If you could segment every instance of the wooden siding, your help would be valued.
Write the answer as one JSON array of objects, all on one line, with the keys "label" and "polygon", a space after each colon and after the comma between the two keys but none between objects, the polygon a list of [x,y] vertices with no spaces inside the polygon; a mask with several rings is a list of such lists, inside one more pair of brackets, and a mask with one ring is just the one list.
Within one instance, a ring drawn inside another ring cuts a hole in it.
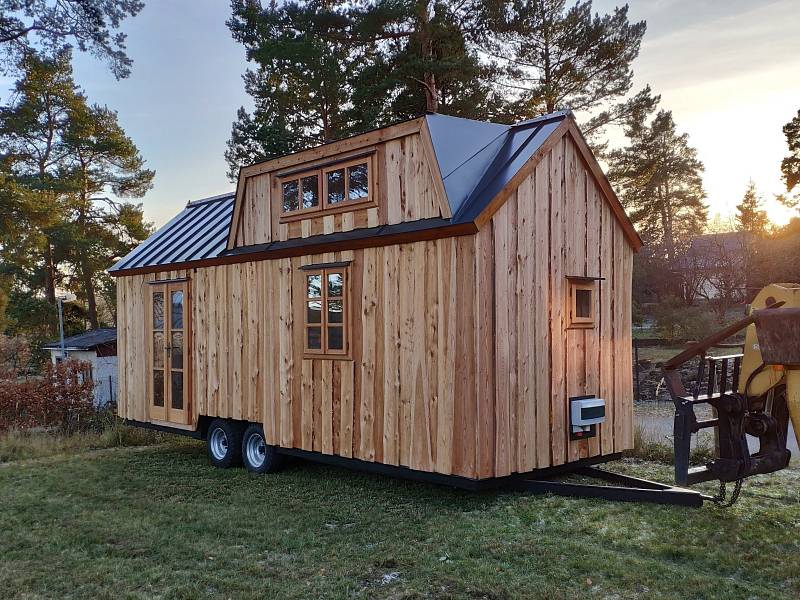
[{"label": "wooden siding", "polygon": [[[438,169],[433,151],[426,142],[426,131],[422,131],[373,145],[374,153],[365,159],[371,161],[372,191],[375,201],[375,206],[280,223],[280,181],[273,170],[245,177],[243,195],[236,225],[236,246],[246,246],[290,239],[423,219],[450,216],[449,207],[438,177]],[[313,168],[315,162],[310,162],[308,167]]]},{"label": "wooden siding", "polygon": [[[633,251],[593,175],[567,135],[551,149],[476,235],[283,259],[198,268],[190,271],[119,277],[118,282],[119,314],[120,416],[147,421],[145,382],[148,378],[146,359],[147,280],[190,276],[192,295],[192,421],[195,427],[201,414],[263,423],[268,443],[440,473],[483,478],[521,472],[632,448],[633,436],[630,297]],[[302,319],[304,300],[302,265],[349,260],[352,360],[303,359]],[[607,419],[596,438],[572,443],[568,433],[568,397],[592,393],[607,399]],[[597,321],[592,329],[566,329],[567,275],[601,277],[595,296]]]}]

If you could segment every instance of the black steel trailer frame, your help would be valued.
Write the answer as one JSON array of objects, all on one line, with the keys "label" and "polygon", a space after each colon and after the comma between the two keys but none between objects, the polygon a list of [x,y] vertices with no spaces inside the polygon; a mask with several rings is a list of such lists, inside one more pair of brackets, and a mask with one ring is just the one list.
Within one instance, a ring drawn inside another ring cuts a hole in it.
[{"label": "black steel trailer frame", "polygon": [[[509,490],[535,494],[549,494],[569,497],[602,499],[611,501],[642,502],[690,507],[701,507],[704,501],[714,498],[699,492],[604,470],[594,466],[621,458],[620,453],[590,458],[554,467],[501,477],[479,479],[421,471],[405,467],[372,462],[292,448],[276,448],[280,454],[356,471],[457,488],[469,491]],[[205,438],[202,428],[194,431],[130,420],[124,420],[128,425],[186,436],[201,440]],[[555,480],[556,478],[577,475],[604,481],[613,485],[598,485]]]}]

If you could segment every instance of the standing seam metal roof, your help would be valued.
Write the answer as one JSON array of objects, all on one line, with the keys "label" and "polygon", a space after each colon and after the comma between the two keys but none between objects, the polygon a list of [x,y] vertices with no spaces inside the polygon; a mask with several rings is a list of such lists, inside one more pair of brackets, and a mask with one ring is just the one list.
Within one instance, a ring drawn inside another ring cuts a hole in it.
[{"label": "standing seam metal roof", "polygon": [[111,267],[110,272],[147,266],[154,266],[198,260],[217,256],[225,249],[233,211],[235,193],[230,193],[188,203],[185,209],[125,257]]}]

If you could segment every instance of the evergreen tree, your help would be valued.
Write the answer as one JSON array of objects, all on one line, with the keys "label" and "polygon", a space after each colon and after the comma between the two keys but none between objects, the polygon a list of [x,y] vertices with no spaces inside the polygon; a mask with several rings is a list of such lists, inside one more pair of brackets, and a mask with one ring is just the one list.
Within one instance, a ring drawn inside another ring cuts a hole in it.
[{"label": "evergreen tree", "polygon": [[776,198],[783,204],[790,209],[800,208],[800,189],[793,197],[789,195],[800,183],[800,109],[797,115],[782,128],[789,148],[789,154],[782,161],[781,166],[781,170],[784,182],[786,186],[787,194],[780,195]]},{"label": "evergreen tree", "polygon": [[348,12],[352,20],[353,42],[368,54],[370,61],[354,81],[354,106],[364,127],[372,127],[429,112],[439,112],[455,116],[478,119],[502,118],[507,116],[504,101],[496,92],[492,84],[497,72],[493,64],[481,60],[476,42],[489,34],[485,2],[470,0],[451,1],[447,0],[379,0],[359,3]]},{"label": "evergreen tree", "polygon": [[738,230],[744,232],[758,236],[763,236],[767,234],[769,223],[769,219],[765,210],[762,209],[763,203],[757,192],[755,184],[751,179],[741,202],[737,206],[737,212],[736,221]]},{"label": "evergreen tree", "polygon": [[[70,286],[88,303],[88,320],[94,328],[99,325],[95,288],[113,259],[125,253],[150,232],[143,220],[141,206],[97,196],[109,191],[119,197],[140,196],[150,187],[154,172],[145,169],[137,149],[118,124],[116,114],[104,107],[91,106],[73,81],[69,50],[63,50],[51,59],[29,53],[21,65],[22,75],[9,106],[0,110],[0,184],[0,266],[4,275],[13,278],[10,310],[23,314],[16,305],[18,299],[26,296],[34,298],[41,292],[45,303],[54,308],[56,287]],[[55,324],[51,310],[50,327]]]},{"label": "evergreen tree", "polygon": [[0,244],[5,262],[16,267],[16,277],[24,279],[34,289],[41,285],[49,302],[55,304],[55,291],[59,277],[58,264],[55,258],[52,238],[54,227],[64,218],[62,197],[65,190],[60,174],[66,153],[62,137],[72,109],[84,101],[72,78],[71,57],[69,51],[61,51],[53,58],[44,58],[32,53],[27,55],[21,63],[22,78],[15,85],[10,104],[0,110],[0,150],[2,154],[3,188],[5,195],[3,227],[0,231]]},{"label": "evergreen tree", "polygon": [[258,66],[244,75],[246,92],[254,99],[255,108],[252,114],[240,107],[225,154],[232,180],[242,165],[323,143],[424,113],[427,109],[470,118],[485,119],[504,116],[503,102],[486,81],[494,73],[490,65],[481,62],[469,39],[478,35],[482,2],[387,0],[351,3],[320,0],[266,4],[251,0],[233,0],[233,15],[228,23],[234,38],[245,46],[248,59]]},{"label": "evergreen tree", "polygon": [[610,167],[609,176],[621,193],[621,200],[646,243],[659,249],[665,260],[674,261],[694,236],[702,232],[707,220],[707,209],[701,175],[704,165],[698,160],[696,150],[688,144],[688,134],[679,134],[670,111],[660,110],[650,121],[648,112],[637,113],[625,126],[625,134],[630,142],[626,147],[612,151],[609,155]]},{"label": "evergreen tree", "polygon": [[89,52],[108,63],[114,75],[119,79],[129,75],[132,62],[126,53],[126,35],[119,31],[122,20],[135,16],[145,7],[141,0],[0,0],[0,69],[9,70],[17,66],[19,59],[29,54],[35,49],[46,54],[55,54],[75,44],[79,50]]},{"label": "evergreen tree", "polygon": [[798,114],[782,128],[789,148],[789,154],[782,160],[781,169],[787,191],[790,192],[800,183],[800,110],[798,110]]},{"label": "evergreen tree", "polygon": [[101,196],[109,191],[116,197],[142,197],[152,186],[154,171],[144,168],[144,162],[137,148],[118,123],[117,114],[105,107],[85,104],[76,107],[71,113],[64,135],[67,163],[63,176],[73,186],[67,201],[68,217],[60,228],[63,257],[72,266],[70,279],[73,288],[86,302],[88,319],[93,329],[100,326],[97,305],[97,280],[105,277],[105,271],[115,259],[127,253],[150,233],[150,226],[143,221],[142,206]]},{"label": "evergreen tree", "polygon": [[584,133],[593,134],[608,124],[625,122],[636,112],[653,110],[658,101],[647,87],[632,97],[624,100],[632,87],[633,72],[631,65],[638,55],[646,27],[645,21],[631,23],[628,18],[628,5],[617,8],[610,14],[592,14],[592,1],[588,0],[567,7],[566,0],[520,0],[513,2],[492,2],[490,14],[498,34],[487,42],[487,51],[508,67],[507,87],[517,94],[513,112],[519,117],[527,118],[568,108],[585,116]]},{"label": "evergreen tree", "polygon": [[229,176],[234,179],[241,165],[287,153],[342,137],[348,134],[351,128],[346,113],[351,93],[348,81],[363,59],[347,43],[349,19],[329,1],[288,2],[280,5],[273,1],[266,7],[251,0],[233,0],[232,5],[233,14],[227,23],[234,38],[245,46],[248,61],[256,63],[257,69],[247,71],[244,77],[245,89],[254,100],[255,108],[252,116],[243,108],[239,109],[225,155],[229,166]]}]

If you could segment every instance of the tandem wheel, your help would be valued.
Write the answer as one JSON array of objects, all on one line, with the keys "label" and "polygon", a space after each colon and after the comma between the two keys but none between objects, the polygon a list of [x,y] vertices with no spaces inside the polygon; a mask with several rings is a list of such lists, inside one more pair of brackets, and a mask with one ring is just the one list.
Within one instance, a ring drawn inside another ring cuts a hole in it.
[{"label": "tandem wheel", "polygon": [[283,466],[285,457],[277,452],[276,447],[266,443],[262,426],[258,424],[250,424],[245,430],[241,444],[241,453],[244,465],[247,470],[253,473],[263,474],[276,472]]},{"label": "tandem wheel", "polygon": [[242,445],[242,430],[239,424],[223,419],[215,419],[209,426],[207,434],[207,450],[210,462],[215,466],[221,468],[229,468],[241,465],[242,459],[241,453]]}]

